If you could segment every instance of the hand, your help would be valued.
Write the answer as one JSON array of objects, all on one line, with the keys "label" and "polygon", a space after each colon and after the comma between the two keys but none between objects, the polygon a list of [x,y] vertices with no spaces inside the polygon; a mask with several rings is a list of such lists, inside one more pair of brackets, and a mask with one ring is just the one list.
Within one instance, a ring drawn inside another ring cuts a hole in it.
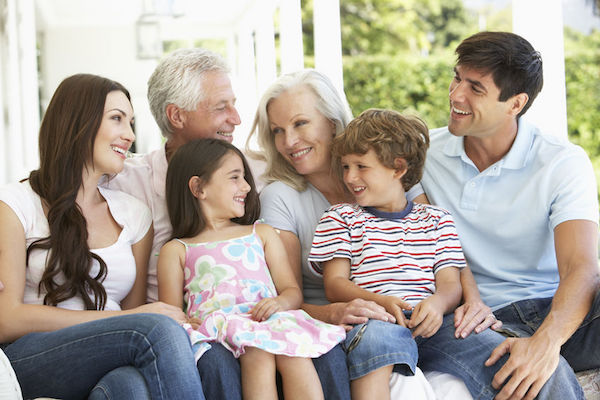
[{"label": "hand", "polygon": [[444,305],[440,304],[443,300],[434,294],[423,300],[415,306],[410,319],[407,323],[407,327],[413,330],[412,335],[414,337],[421,336],[425,338],[430,337],[438,331],[442,324],[443,320],[443,315]]},{"label": "hand", "polygon": [[170,317],[176,321],[180,323],[184,323],[187,321],[187,317],[181,308],[166,303],[160,302],[154,302],[139,306],[129,311],[133,313],[150,313],[161,314]]},{"label": "hand", "polygon": [[252,308],[251,312],[251,316],[253,320],[259,321],[263,321],[267,319],[276,312],[284,310],[282,306],[277,297],[272,298],[265,298],[261,300]]},{"label": "hand", "polygon": [[[526,338],[509,338],[496,347],[484,365],[490,366],[496,363],[505,353],[511,353],[505,364],[495,375],[491,385],[496,389],[503,389],[495,396],[496,400],[515,399],[524,399],[529,400],[534,399],[555,370],[559,362],[560,346],[550,339],[543,336],[539,337],[534,336]],[[511,378],[505,383],[508,377]]]},{"label": "hand", "polygon": [[202,322],[200,318],[194,317],[187,317],[185,321],[185,323],[189,324],[194,330],[198,329],[201,326]]},{"label": "hand", "polygon": [[397,297],[393,296],[388,296],[382,295],[378,302],[383,306],[384,306],[387,312],[394,316],[396,323],[402,326],[407,327],[406,319],[404,315],[403,310],[412,310],[413,307],[405,301]]},{"label": "hand", "polygon": [[468,301],[457,308],[454,313],[455,337],[458,338],[465,338],[474,330],[477,334],[490,327],[495,330],[502,327],[502,322],[495,317],[491,309],[479,299],[476,301]]},{"label": "hand", "polygon": [[343,302],[333,303],[327,306],[332,310],[328,322],[334,324],[341,325],[348,331],[352,329],[352,325],[364,323],[368,322],[369,319],[375,319],[388,322],[396,322],[394,316],[386,312],[385,308],[375,302],[356,298],[349,302]]}]

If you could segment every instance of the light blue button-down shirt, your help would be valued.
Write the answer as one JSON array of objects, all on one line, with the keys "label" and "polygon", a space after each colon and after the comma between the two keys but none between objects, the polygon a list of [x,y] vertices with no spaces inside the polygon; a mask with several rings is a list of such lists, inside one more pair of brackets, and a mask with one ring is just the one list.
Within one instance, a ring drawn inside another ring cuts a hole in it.
[{"label": "light blue button-down shirt", "polygon": [[448,209],[453,215],[466,258],[476,280],[484,302],[494,309],[500,308],[512,302],[524,299],[549,297],[553,296],[559,282],[553,231],[556,226],[568,220],[581,219],[598,222],[598,205],[595,175],[588,157],[580,147],[555,137],[542,135],[537,128],[520,119],[517,136],[509,152],[499,161],[480,172],[464,151],[463,138],[454,136],[445,128],[431,130],[431,146],[428,152],[424,175],[421,183],[431,203]]}]

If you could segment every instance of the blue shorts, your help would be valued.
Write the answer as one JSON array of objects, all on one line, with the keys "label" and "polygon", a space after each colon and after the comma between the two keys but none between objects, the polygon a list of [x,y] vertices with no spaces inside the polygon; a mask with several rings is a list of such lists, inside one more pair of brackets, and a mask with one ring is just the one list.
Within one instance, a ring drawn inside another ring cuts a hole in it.
[{"label": "blue shorts", "polygon": [[418,359],[418,352],[416,343],[409,329],[398,324],[376,320],[370,320],[365,324],[357,325],[348,333],[342,346],[346,353],[350,379],[355,380],[383,366],[394,365],[394,370],[404,375],[414,375]]}]

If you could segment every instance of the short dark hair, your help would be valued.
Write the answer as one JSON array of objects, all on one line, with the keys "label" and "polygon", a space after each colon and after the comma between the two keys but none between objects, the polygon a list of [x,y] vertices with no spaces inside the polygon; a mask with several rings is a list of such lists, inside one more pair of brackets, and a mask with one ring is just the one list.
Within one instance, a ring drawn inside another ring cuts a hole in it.
[{"label": "short dark hair", "polygon": [[204,182],[208,182],[216,170],[222,165],[222,161],[225,155],[232,152],[241,158],[244,169],[244,178],[251,188],[245,199],[245,214],[241,217],[232,219],[233,222],[245,225],[254,223],[260,215],[260,203],[255,183],[246,159],[240,150],[228,142],[218,139],[196,139],[178,148],[168,165],[166,180],[166,198],[169,217],[173,230],[171,238],[182,238],[195,236],[205,229],[206,220],[197,198],[192,193],[188,186],[188,182],[192,177],[197,176]]},{"label": "short dark hair", "polygon": [[518,118],[527,111],[542,88],[543,84],[543,69],[541,56],[526,39],[516,34],[508,32],[492,32],[486,31],[477,33],[463,40],[456,49],[457,59],[457,65],[461,65],[491,73],[495,84],[500,90],[499,101],[505,101],[518,93],[526,93],[530,98],[518,115]]},{"label": "short dark hair", "polygon": [[342,156],[349,154],[365,154],[372,148],[383,166],[396,170],[395,159],[400,157],[407,162],[407,170],[401,180],[404,190],[407,191],[421,180],[425,162],[426,154],[429,144],[429,137],[427,125],[419,117],[401,115],[398,111],[372,108],[364,111],[357,117],[349,123],[343,133],[334,138],[332,151],[337,164]]}]

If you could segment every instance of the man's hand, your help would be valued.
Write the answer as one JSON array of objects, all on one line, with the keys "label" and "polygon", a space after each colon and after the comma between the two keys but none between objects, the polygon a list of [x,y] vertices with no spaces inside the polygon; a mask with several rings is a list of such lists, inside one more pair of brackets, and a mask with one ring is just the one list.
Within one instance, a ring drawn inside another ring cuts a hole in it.
[{"label": "man's hand", "polygon": [[502,327],[502,322],[495,317],[490,307],[489,307],[479,299],[475,301],[467,301],[456,309],[454,313],[455,337],[458,338],[465,338],[472,332],[479,333],[490,327],[495,330]]},{"label": "man's hand", "polygon": [[407,327],[413,330],[412,335],[414,337],[420,336],[426,338],[430,337],[438,331],[442,324],[445,306],[442,299],[433,294],[416,305],[410,319],[407,323]]},{"label": "man's hand", "polygon": [[370,319],[375,319],[388,322],[395,322],[395,317],[386,311],[385,308],[372,301],[368,301],[361,299],[355,299],[349,302],[343,302],[333,303],[327,306],[332,309],[331,316],[329,319],[330,323],[341,325],[348,331],[356,324],[366,323]]},{"label": "man's hand", "polygon": [[537,396],[542,387],[558,367],[560,352],[560,348],[555,341],[546,336],[534,336],[527,338],[509,338],[496,347],[484,365],[490,366],[497,362],[504,354],[511,353],[504,366],[496,373],[491,385],[496,389],[502,388],[495,398],[499,400],[512,399],[521,399],[532,400]]}]

